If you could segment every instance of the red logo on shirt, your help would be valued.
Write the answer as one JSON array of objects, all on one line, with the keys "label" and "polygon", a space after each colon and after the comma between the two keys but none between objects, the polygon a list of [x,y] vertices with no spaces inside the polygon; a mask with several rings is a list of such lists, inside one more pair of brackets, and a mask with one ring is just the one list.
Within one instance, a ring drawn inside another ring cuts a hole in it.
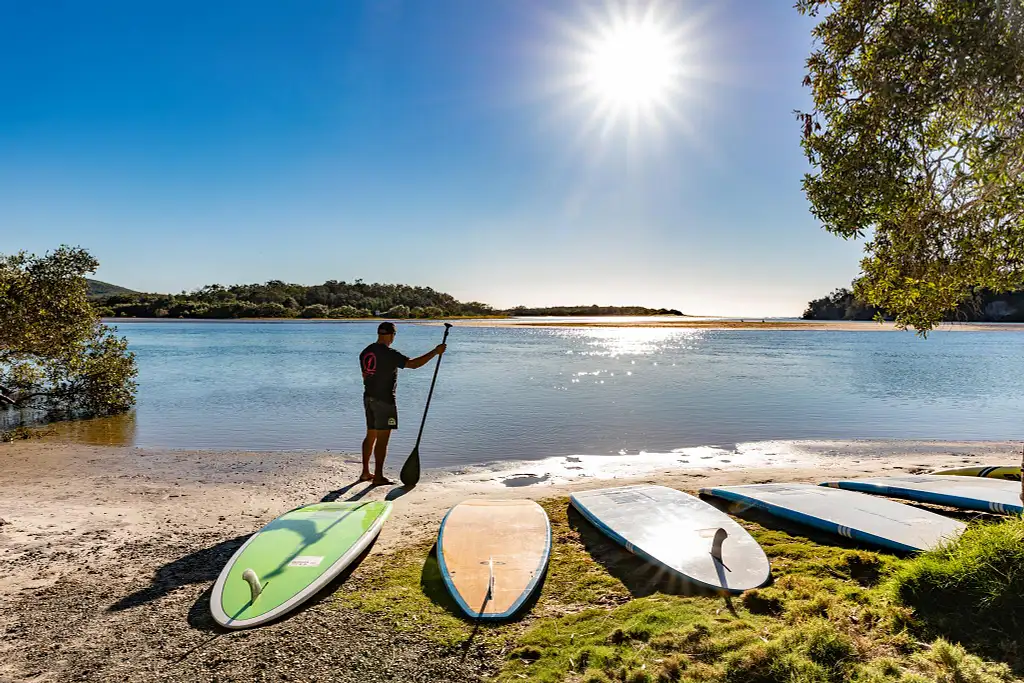
[{"label": "red logo on shirt", "polygon": [[364,373],[371,376],[375,374],[377,361],[376,358],[375,353],[371,352],[365,355],[363,359],[363,369]]}]

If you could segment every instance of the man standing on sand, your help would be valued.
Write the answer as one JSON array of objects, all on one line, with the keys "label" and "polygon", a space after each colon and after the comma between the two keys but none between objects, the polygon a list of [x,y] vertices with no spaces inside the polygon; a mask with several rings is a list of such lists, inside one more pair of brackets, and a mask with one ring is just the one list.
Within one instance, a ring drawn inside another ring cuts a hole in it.
[{"label": "man standing on sand", "polygon": [[[364,385],[364,405],[368,432],[362,443],[363,468],[359,481],[372,481],[375,486],[394,483],[384,477],[383,468],[391,431],[398,428],[396,394],[398,369],[403,368],[415,369],[423,366],[436,356],[443,354],[446,348],[446,344],[440,344],[422,356],[410,359],[391,347],[396,335],[396,328],[393,322],[382,322],[378,327],[378,340],[364,349],[360,355],[360,363]],[[375,473],[371,475],[369,465],[371,453],[375,456]]]}]

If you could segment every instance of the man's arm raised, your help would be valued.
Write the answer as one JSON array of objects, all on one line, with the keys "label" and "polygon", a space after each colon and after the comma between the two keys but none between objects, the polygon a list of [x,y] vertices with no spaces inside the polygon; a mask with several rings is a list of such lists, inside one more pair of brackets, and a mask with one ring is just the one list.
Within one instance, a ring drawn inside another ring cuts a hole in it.
[{"label": "man's arm raised", "polygon": [[436,356],[443,354],[446,349],[446,344],[439,344],[438,346],[421,356],[408,360],[405,366],[408,369],[415,369],[423,366]]}]

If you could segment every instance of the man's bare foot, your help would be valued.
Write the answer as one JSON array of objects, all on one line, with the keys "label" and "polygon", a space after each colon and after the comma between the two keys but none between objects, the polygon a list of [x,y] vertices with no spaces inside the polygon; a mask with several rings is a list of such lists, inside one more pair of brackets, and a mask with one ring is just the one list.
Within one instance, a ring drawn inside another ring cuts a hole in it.
[{"label": "man's bare foot", "polygon": [[372,481],[373,477],[370,473],[364,473],[359,476],[358,482]]},{"label": "man's bare foot", "polygon": [[383,476],[378,477],[376,475],[372,480],[373,485],[389,485],[395,483]]}]

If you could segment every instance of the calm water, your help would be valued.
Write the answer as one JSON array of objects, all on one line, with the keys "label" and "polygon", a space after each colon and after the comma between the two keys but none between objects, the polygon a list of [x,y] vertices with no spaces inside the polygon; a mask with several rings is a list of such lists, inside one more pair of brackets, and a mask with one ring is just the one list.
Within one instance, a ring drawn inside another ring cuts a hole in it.
[{"label": "calm water", "polygon": [[[907,332],[725,331],[664,329],[454,328],[439,375],[420,450],[426,465],[437,466],[562,455],[655,452],[703,444],[726,445],[752,440],[825,438],[834,439],[890,438],[1011,440],[1021,438],[1024,409],[1024,334],[1012,332],[935,332],[924,341]],[[230,449],[326,449],[358,452],[364,428],[357,354],[376,336],[370,323],[326,324],[136,323],[119,325],[140,361],[138,407],[134,416],[75,427],[64,435],[151,447]],[[393,436],[391,453],[407,454],[415,441],[433,369],[432,364],[399,373],[400,430]],[[394,347],[410,356],[421,355],[441,340],[440,326],[402,324]]]}]

